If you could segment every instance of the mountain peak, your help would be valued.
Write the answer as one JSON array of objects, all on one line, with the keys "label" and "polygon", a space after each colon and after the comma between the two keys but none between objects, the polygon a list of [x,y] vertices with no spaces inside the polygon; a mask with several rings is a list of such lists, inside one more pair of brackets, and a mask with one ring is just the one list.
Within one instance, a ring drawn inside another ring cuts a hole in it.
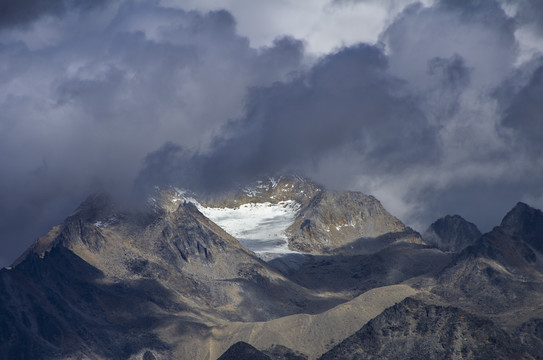
[{"label": "mountain peak", "polygon": [[481,233],[475,225],[458,215],[447,215],[431,224],[424,234],[423,237],[427,243],[434,245],[444,251],[453,251],[457,252],[470,245],[478,238],[481,236]]},{"label": "mountain peak", "polygon": [[500,226],[505,232],[514,237],[522,238],[529,244],[541,252],[543,252],[543,215],[542,211],[531,207],[523,202],[518,202],[515,207],[506,214],[502,221]]},{"label": "mountain peak", "polygon": [[502,221],[501,224],[502,227],[515,227],[528,221],[538,216],[543,216],[540,210],[533,208],[527,204],[522,202],[518,202],[505,216]]},{"label": "mountain peak", "polygon": [[282,175],[280,176],[271,176],[258,179],[252,183],[241,186],[236,190],[217,194],[198,194],[198,200],[205,205],[228,207],[233,208],[245,203],[258,203],[267,202],[276,203],[287,200],[293,200],[303,205],[308,204],[314,196],[324,189],[312,181],[299,175]]},{"label": "mountain peak", "polygon": [[241,341],[232,345],[218,360],[271,360],[271,358],[266,355],[255,348],[251,345],[247,343]]}]

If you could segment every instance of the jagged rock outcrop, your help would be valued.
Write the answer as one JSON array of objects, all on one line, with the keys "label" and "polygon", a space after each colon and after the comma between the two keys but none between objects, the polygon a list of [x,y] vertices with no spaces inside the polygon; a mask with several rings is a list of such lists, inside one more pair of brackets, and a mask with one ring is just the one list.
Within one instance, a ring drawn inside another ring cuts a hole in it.
[{"label": "jagged rock outcrop", "polygon": [[515,342],[513,338],[490,321],[473,315],[454,307],[431,305],[412,298],[408,298],[387,310],[369,322],[353,335],[322,356],[320,360],[388,359],[517,359],[528,358],[526,351]]},{"label": "jagged rock outcrop", "polygon": [[470,245],[482,235],[476,226],[476,225],[467,221],[458,215],[448,215],[437,220],[429,226],[423,235],[425,242],[438,248],[444,251],[458,252]]}]

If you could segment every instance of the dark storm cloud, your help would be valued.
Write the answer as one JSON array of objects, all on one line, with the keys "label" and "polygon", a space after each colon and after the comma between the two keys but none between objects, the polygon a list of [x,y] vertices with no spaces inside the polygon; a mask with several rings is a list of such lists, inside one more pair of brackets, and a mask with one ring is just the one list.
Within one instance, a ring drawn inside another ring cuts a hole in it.
[{"label": "dark storm cloud", "polygon": [[58,17],[63,15],[70,10],[85,11],[102,5],[105,0],[26,0],[22,1],[18,0],[3,0],[0,4],[0,30],[3,28],[27,26],[32,22],[46,16],[53,16]]},{"label": "dark storm cloud", "polygon": [[387,59],[380,48],[362,44],[325,57],[308,72],[300,74],[290,81],[252,90],[246,104],[246,115],[239,120],[230,122],[222,130],[222,135],[216,138],[210,152],[203,154],[190,154],[170,143],[147,157],[147,168],[143,170],[139,181],[146,180],[150,185],[160,181],[160,177],[165,177],[167,182],[177,180],[189,187],[200,185],[206,188],[235,184],[244,180],[284,171],[311,170],[311,166],[318,166],[321,158],[348,145],[357,158],[360,171],[370,171],[376,174],[398,172],[415,162],[419,164],[433,160],[439,155],[433,130],[406,91],[401,81],[387,74]]}]

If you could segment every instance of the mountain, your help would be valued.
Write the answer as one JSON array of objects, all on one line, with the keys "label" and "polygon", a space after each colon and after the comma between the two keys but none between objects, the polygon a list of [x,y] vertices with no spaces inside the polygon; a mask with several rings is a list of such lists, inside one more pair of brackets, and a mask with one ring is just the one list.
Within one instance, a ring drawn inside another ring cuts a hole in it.
[{"label": "mountain", "polygon": [[324,190],[315,196],[309,204],[301,209],[294,222],[287,231],[291,248],[305,252],[322,254],[327,253],[347,253],[351,254],[370,253],[380,250],[393,243],[403,242],[416,243],[423,243],[419,234],[406,226],[399,220],[386,211],[378,200],[373,197],[357,192],[339,192]]},{"label": "mountain", "polygon": [[[111,281],[137,281],[143,279],[153,279],[183,298],[187,298],[206,310],[232,320],[266,320],[269,313],[285,315],[301,310],[299,306],[294,305],[295,299],[285,300],[279,288],[284,285],[290,288],[287,293],[300,295],[300,299],[307,299],[308,295],[305,290],[294,285],[245,248],[234,238],[199,212],[194,203],[173,201],[167,192],[154,199],[153,206],[136,213],[117,212],[110,200],[102,196],[92,196],[61,225],[36,242],[30,252],[42,257],[52,249],[61,247],[71,252],[100,271]],[[259,304],[257,313],[236,311],[241,302],[255,300]],[[268,287],[277,290],[262,298],[261,291],[256,288]],[[239,292],[253,293],[247,300],[239,297]],[[278,303],[268,301],[268,297],[277,297]]]},{"label": "mountain", "polygon": [[499,358],[543,358],[543,262],[542,257],[543,213],[519,202],[491,232],[477,236],[473,225],[456,216],[438,220],[430,227],[441,239],[439,244],[423,238],[385,210],[376,198],[357,192],[332,191],[298,176],[264,178],[251,185],[219,194],[200,194],[173,186],[157,187],[143,205],[129,209],[118,206],[108,195],[93,194],[60,224],[38,240],[10,267],[0,271],[0,359],[123,359],[138,360],[243,358],[248,356],[275,359],[349,358],[344,356],[391,358],[409,354],[416,358],[494,357]]},{"label": "mountain", "polygon": [[433,245],[444,251],[458,252],[470,245],[482,235],[476,226],[476,225],[467,221],[458,215],[448,215],[439,219],[430,225],[423,235],[423,237],[426,243]]}]

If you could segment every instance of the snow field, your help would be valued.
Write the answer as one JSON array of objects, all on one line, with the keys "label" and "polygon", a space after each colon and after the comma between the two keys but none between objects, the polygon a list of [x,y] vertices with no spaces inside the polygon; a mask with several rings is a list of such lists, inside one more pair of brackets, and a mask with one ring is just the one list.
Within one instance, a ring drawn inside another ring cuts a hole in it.
[{"label": "snow field", "polygon": [[288,200],[273,204],[268,202],[262,203],[254,203],[244,204],[236,208],[216,208],[204,207],[197,203],[198,209],[207,217],[220,226],[226,231],[233,236],[244,246],[250,250],[258,254],[268,253],[279,254],[294,253],[294,251],[288,249],[288,242],[285,231],[295,220],[296,213],[299,209],[299,204],[292,200]]}]

